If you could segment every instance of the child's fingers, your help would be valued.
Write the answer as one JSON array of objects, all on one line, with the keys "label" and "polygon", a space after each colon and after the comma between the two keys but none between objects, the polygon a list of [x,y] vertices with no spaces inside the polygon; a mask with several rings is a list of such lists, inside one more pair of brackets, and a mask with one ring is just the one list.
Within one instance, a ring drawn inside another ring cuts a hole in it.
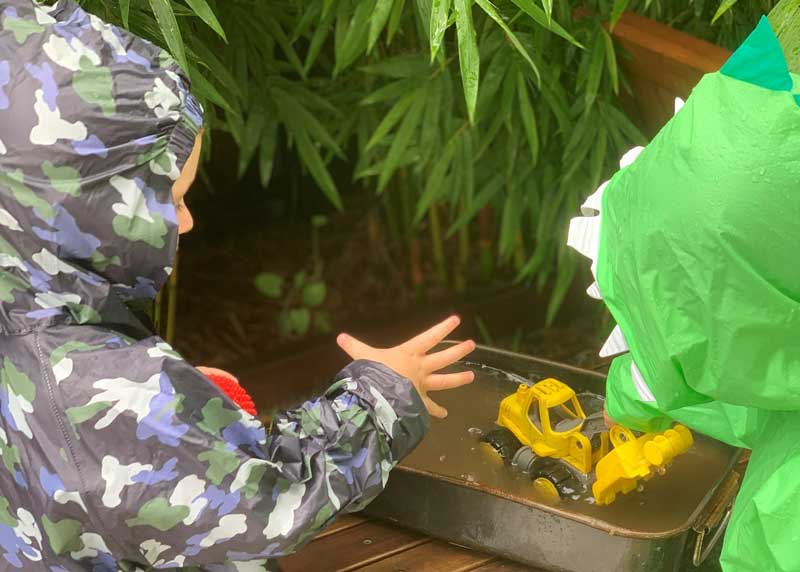
[{"label": "child's fingers", "polygon": [[375,349],[368,345],[347,334],[342,333],[337,338],[337,343],[342,350],[349,355],[352,359],[356,360],[375,353]]},{"label": "child's fingers", "polygon": [[438,391],[456,388],[471,383],[474,379],[474,372],[469,371],[450,374],[435,374],[428,377],[425,383],[425,387],[427,391]]},{"label": "child's fingers", "polygon": [[452,364],[461,359],[470,353],[475,349],[475,344],[472,340],[468,340],[436,353],[426,356],[423,360],[425,370],[429,372],[435,372],[444,368]]},{"label": "child's fingers", "polygon": [[414,353],[424,354],[434,347],[460,325],[460,319],[458,316],[452,316],[439,323],[404,343],[403,345],[405,349]]},{"label": "child's fingers", "polygon": [[430,415],[436,418],[442,419],[446,418],[448,414],[447,410],[432,400],[428,396],[424,396],[423,401]]}]

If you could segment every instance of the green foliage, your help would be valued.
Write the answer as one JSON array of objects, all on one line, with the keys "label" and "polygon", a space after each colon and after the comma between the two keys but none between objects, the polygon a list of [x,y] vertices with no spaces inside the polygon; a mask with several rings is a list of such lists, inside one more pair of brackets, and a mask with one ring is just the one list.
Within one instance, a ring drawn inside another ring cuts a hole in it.
[{"label": "green foliage", "polygon": [[[335,157],[351,163],[353,183],[376,192],[395,240],[412,242],[422,227],[430,228],[433,259],[442,282],[452,275],[457,285],[476,278],[468,273],[473,219],[483,212],[495,219],[480,231],[481,261],[490,259],[485,244],[494,244],[496,261],[520,279],[540,286],[554,285],[549,317],[553,318],[576,273],[575,260],[564,248],[566,218],[574,214],[579,203],[612,169],[621,154],[644,138],[618,107],[616,94],[627,88],[618,66],[619,53],[603,23],[615,24],[625,10],[635,10],[729,47],[738,42],[775,1],[658,0],[224,0],[124,0],[116,4],[98,0],[80,0],[86,8],[168,48],[190,73],[194,91],[204,100],[211,129],[228,131],[240,148],[240,176],[256,161],[265,187],[271,180],[276,154],[284,148],[296,153],[310,178],[336,208],[343,209],[347,199],[328,168]],[[287,331],[309,330],[313,321],[303,306],[286,310]],[[325,299],[324,283],[306,294],[295,285],[289,290],[308,303]],[[277,290],[277,280],[261,274],[256,286],[269,297]],[[458,262],[445,255],[445,242],[458,240]],[[590,15],[575,19],[574,9],[585,8]]]},{"label": "green foliage", "polygon": [[325,216],[315,216],[312,220],[312,247],[309,265],[312,271],[300,270],[294,273],[290,280],[284,275],[272,272],[262,272],[254,277],[254,287],[264,296],[279,305],[278,328],[282,339],[287,339],[305,336],[312,332],[317,333],[329,333],[331,329],[330,317],[324,307],[327,297],[327,287],[323,277],[324,265],[319,250],[319,231],[328,223]]}]

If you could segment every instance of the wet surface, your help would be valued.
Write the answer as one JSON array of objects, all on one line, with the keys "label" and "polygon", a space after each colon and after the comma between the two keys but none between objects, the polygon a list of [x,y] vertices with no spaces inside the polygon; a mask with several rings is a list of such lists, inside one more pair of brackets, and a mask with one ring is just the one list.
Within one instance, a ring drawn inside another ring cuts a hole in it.
[{"label": "wet surface", "polygon": [[[480,441],[481,434],[496,428],[495,422],[500,401],[515,391],[518,384],[535,381],[542,376],[526,371],[527,362],[522,361],[510,370],[507,362],[503,371],[475,364],[468,365],[477,374],[473,384],[436,395],[435,399],[449,410],[448,419],[434,422],[431,431],[421,444],[401,465],[460,481],[469,486],[480,486],[527,503],[553,504],[535,491],[530,478],[505,463],[490,445]],[[726,474],[736,453],[733,449],[710,439],[695,434],[695,444],[688,452],[676,459],[663,476],[655,476],[639,490],[620,497],[610,506],[595,506],[590,495],[576,494],[559,502],[557,508],[603,521],[611,527],[651,533],[661,533],[684,527],[694,516],[708,494]],[[587,385],[597,384],[597,390],[602,392],[603,380],[598,378],[586,379],[579,374],[571,377],[568,371],[557,377],[575,389],[588,416],[597,411],[603,399],[586,394]]]}]

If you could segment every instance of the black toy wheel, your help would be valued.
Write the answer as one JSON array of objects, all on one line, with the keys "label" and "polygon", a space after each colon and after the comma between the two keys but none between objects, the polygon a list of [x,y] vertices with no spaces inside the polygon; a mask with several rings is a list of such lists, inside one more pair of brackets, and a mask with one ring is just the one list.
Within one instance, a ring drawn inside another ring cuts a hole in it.
[{"label": "black toy wheel", "polygon": [[573,473],[562,464],[558,462],[551,462],[543,466],[532,475],[536,488],[546,496],[554,498],[563,498],[575,493],[578,484]]},{"label": "black toy wheel", "polygon": [[485,434],[481,437],[481,441],[489,444],[497,451],[506,463],[510,463],[518,449],[522,446],[520,442],[510,430],[504,428],[500,428],[489,432]]}]

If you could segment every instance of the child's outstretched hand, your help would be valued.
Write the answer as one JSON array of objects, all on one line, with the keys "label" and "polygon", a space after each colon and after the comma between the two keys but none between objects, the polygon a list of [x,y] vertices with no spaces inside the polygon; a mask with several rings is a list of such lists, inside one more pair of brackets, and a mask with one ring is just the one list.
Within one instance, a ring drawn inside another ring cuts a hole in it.
[{"label": "child's outstretched hand", "polygon": [[346,334],[340,334],[337,339],[338,344],[352,359],[365,359],[381,363],[410,380],[419,393],[429,413],[434,417],[445,418],[448,411],[430,399],[428,392],[455,388],[473,381],[474,375],[472,371],[447,374],[438,374],[434,373],[463,358],[475,349],[475,342],[469,340],[432,354],[427,353],[450,334],[460,323],[458,316],[453,316],[398,346],[386,349],[374,348]]}]

